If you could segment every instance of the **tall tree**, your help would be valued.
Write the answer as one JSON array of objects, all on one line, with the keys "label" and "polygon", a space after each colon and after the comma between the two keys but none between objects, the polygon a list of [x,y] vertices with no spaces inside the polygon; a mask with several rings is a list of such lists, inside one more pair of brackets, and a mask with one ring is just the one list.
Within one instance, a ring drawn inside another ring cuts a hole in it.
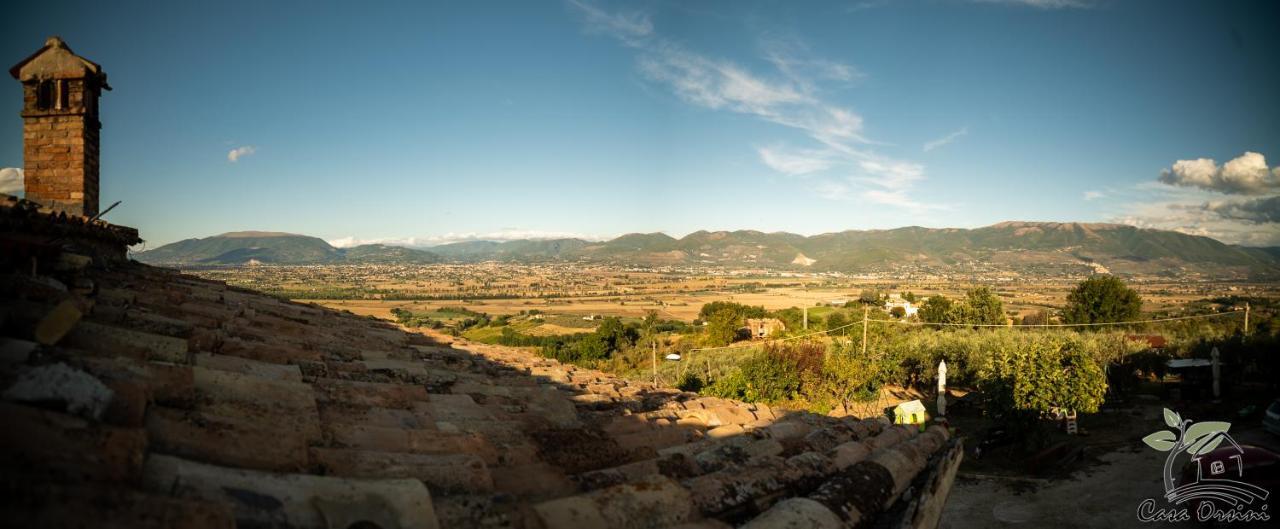
[{"label": "tall tree", "polygon": [[722,310],[712,313],[707,322],[706,329],[703,340],[706,346],[716,347],[730,344],[734,341],[738,328],[744,324],[743,320],[737,316],[733,310]]},{"label": "tall tree", "polygon": [[1101,323],[1131,321],[1138,319],[1141,313],[1142,299],[1136,291],[1130,288],[1121,279],[1108,275],[1095,275],[1081,282],[1067,297],[1067,304],[1062,313],[1063,321],[1067,323]]},{"label": "tall tree", "polygon": [[917,313],[921,320],[931,323],[952,323],[951,318],[954,312],[954,304],[951,300],[940,294],[927,298]]},{"label": "tall tree", "polygon": [[969,309],[965,323],[992,325],[1002,325],[1006,323],[1006,317],[1004,313],[1003,304],[996,293],[988,287],[980,287],[967,291],[965,303]]}]

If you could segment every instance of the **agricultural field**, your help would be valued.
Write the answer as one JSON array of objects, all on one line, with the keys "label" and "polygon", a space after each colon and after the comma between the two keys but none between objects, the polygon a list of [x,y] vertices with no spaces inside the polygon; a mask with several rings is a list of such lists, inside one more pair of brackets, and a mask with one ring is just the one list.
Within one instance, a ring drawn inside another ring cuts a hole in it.
[{"label": "agricultural field", "polygon": [[[1035,280],[994,275],[892,279],[875,276],[854,276],[836,273],[802,273],[716,268],[661,267],[649,268],[623,267],[569,263],[539,264],[483,263],[479,264],[268,266],[194,269],[187,272],[301,301],[308,301],[362,315],[391,319],[393,308],[426,313],[457,306],[494,317],[539,311],[543,320],[536,326],[541,333],[573,333],[575,329],[591,327],[589,317],[639,318],[654,310],[661,318],[692,322],[706,302],[729,301],[776,310],[792,307],[823,307],[856,300],[864,290],[878,291],[884,294],[910,292],[921,298],[937,294],[955,297],[976,286],[991,286],[1000,297],[1010,318],[1061,307],[1068,292],[1083,276],[1043,277]],[[1157,276],[1124,278],[1143,296],[1145,313],[1175,314],[1196,300],[1228,296],[1280,297],[1280,285],[1263,283],[1182,281]],[[809,314],[821,317],[831,308],[818,308]]]}]

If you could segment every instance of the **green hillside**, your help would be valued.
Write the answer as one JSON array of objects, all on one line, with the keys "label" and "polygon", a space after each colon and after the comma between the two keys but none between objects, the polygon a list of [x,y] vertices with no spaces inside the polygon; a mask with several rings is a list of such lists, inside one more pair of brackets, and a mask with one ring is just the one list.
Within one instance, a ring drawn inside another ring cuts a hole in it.
[{"label": "green hillside", "polygon": [[343,249],[336,248],[316,237],[276,232],[232,232],[210,237],[184,240],[132,255],[140,262],[169,265],[200,266],[223,266],[253,263],[290,265],[321,264],[414,263],[432,263],[441,261],[439,256],[427,251],[379,244],[364,245]]},{"label": "green hillside", "polygon": [[1250,248],[1228,245],[1207,237],[1114,224],[1038,222],[1006,222],[974,229],[906,227],[886,230],[853,230],[809,236],[782,232],[768,233],[750,230],[694,232],[678,239],[662,233],[634,233],[599,242],[571,239],[458,242],[424,250],[375,244],[339,249],[316,237],[272,232],[238,232],[181,241],[135,255],[138,260],[150,263],[205,266],[246,264],[252,262],[271,264],[321,264],[475,262],[495,260],[517,262],[580,261],[650,266],[709,264],[724,266],[847,272],[889,271],[909,269],[934,273],[995,267],[1028,273],[1104,269],[1118,273],[1180,273],[1280,275],[1280,251],[1274,248]]}]

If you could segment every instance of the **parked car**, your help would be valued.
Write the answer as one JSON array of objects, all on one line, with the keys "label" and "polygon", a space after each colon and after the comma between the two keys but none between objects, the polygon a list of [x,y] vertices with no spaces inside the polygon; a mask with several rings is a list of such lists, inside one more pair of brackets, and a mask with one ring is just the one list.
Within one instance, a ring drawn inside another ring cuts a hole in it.
[{"label": "parked car", "polygon": [[1186,463],[1182,469],[1179,483],[1185,485],[1208,485],[1227,486],[1231,490],[1219,490],[1208,493],[1194,494],[1195,486],[1187,487],[1180,486],[1184,495],[1190,495],[1194,498],[1188,503],[1192,513],[1197,510],[1206,497],[1229,498],[1253,503],[1270,500],[1271,492],[1280,490],[1280,454],[1266,448],[1248,444],[1240,445],[1231,440],[1218,448]]}]

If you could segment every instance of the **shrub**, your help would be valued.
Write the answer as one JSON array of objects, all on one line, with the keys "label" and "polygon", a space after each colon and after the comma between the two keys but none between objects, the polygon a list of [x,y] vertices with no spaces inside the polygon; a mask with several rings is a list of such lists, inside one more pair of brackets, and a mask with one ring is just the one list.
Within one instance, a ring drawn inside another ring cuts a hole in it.
[{"label": "shrub", "polygon": [[712,383],[704,392],[709,395],[740,400],[747,402],[777,402],[795,399],[801,386],[801,373],[795,362],[777,355],[764,352],[753,356],[731,372]]},{"label": "shrub", "polygon": [[691,371],[686,371],[678,380],[676,384],[677,388],[683,391],[693,392],[697,392],[702,390],[704,386],[704,380],[695,373]]}]

